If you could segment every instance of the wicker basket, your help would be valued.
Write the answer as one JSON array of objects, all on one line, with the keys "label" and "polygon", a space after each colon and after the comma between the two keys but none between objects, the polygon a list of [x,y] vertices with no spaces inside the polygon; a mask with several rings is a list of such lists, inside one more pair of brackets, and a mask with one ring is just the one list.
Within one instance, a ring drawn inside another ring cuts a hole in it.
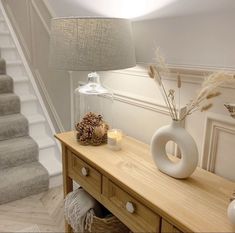
[{"label": "wicker basket", "polygon": [[123,223],[114,216],[112,215],[108,215],[107,217],[101,218],[94,216],[93,218],[93,222],[91,226],[91,231],[86,230],[85,233],[123,233],[129,233],[130,231]]}]

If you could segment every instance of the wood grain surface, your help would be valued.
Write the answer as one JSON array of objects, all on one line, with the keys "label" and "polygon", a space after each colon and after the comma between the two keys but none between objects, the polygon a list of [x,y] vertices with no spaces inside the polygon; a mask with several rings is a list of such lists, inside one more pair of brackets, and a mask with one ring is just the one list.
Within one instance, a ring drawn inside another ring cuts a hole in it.
[{"label": "wood grain surface", "polygon": [[65,133],[57,134],[56,138],[60,140],[66,147],[74,153],[79,154],[79,158],[86,162],[117,185],[150,209],[158,215],[162,217],[168,222],[182,231],[189,232],[235,232],[235,227],[229,221],[226,214],[231,194],[235,187],[235,183],[229,181],[216,175],[199,168],[197,168],[193,175],[189,178],[185,180],[178,180],[170,177],[160,172],[156,167],[150,155],[149,146],[130,137],[125,137],[123,143],[123,149],[120,151],[112,151],[106,145],[98,146],[82,146],[77,143],[73,132],[67,132]]}]

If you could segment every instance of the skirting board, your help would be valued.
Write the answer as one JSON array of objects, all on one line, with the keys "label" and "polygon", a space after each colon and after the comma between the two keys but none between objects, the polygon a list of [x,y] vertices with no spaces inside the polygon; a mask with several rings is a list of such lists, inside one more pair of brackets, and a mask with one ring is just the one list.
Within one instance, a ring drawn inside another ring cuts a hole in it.
[{"label": "skirting board", "polygon": [[63,180],[62,173],[55,175],[50,177],[49,180],[49,188],[52,188],[60,186],[63,184]]}]

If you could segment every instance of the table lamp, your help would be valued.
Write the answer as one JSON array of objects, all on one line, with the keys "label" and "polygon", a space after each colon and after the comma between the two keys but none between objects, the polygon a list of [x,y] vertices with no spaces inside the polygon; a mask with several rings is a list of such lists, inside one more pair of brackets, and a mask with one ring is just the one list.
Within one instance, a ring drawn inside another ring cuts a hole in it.
[{"label": "table lamp", "polygon": [[[95,96],[108,93],[107,89],[101,85],[97,71],[119,70],[132,67],[136,65],[134,46],[132,36],[131,24],[130,20],[118,18],[88,17],[63,17],[59,18],[53,18],[51,24],[50,51],[50,66],[60,70],[77,71],[90,71],[87,84],[76,89],[80,93],[90,96]],[[85,110],[83,116],[89,109],[89,103],[83,103],[87,109]],[[93,102],[93,105],[99,106]]]}]

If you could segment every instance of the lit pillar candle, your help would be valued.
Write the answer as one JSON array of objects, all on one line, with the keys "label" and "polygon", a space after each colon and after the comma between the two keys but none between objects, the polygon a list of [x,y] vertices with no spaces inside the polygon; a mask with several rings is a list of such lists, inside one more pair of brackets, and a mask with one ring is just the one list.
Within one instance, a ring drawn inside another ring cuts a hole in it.
[{"label": "lit pillar candle", "polygon": [[121,130],[117,129],[112,129],[110,130],[109,130],[107,134],[108,138],[108,145],[110,149],[115,150],[120,150],[121,148],[122,139],[123,135]]}]

